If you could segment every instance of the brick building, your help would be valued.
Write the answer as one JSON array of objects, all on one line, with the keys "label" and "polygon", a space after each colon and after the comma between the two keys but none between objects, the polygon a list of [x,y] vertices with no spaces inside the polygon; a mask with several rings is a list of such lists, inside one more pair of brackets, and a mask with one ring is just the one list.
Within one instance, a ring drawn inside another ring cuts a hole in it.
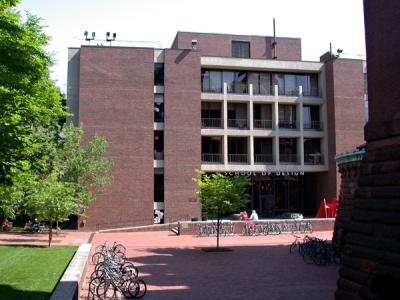
[{"label": "brick building", "polygon": [[192,179],[196,169],[212,172],[222,172],[234,176],[251,176],[249,191],[251,198],[247,209],[256,209],[261,217],[271,217],[287,212],[297,212],[311,216],[315,214],[322,197],[331,198],[337,196],[340,184],[334,155],[353,149],[363,142],[364,110],[363,60],[336,59],[330,52],[323,55],[320,62],[301,61],[301,39],[273,37],[178,32],[170,49],[126,47],[85,46],[69,49],[68,92],[68,108],[74,115],[71,120],[84,126],[86,136],[104,135],[109,143],[109,156],[115,161],[112,171],[114,181],[105,194],[99,195],[88,211],[87,228],[128,226],[153,223],[154,209],[164,210],[165,220],[200,217],[201,211]]}]

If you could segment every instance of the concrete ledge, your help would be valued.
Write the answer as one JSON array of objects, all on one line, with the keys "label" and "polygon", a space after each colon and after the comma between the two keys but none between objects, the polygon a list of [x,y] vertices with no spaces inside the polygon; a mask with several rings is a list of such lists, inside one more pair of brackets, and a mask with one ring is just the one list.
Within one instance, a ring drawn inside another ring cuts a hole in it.
[{"label": "concrete ledge", "polygon": [[[258,224],[273,223],[291,223],[310,222],[313,227],[313,231],[327,231],[331,230],[333,231],[335,220],[334,218],[312,218],[308,219],[265,219],[254,222]],[[207,221],[199,221],[197,222],[179,222],[180,228],[180,235],[199,235],[199,225],[207,223]],[[232,222],[234,225],[234,234],[241,235],[243,231],[244,224],[252,221],[235,221],[223,220],[223,222]]]},{"label": "concrete ledge", "polygon": [[85,272],[92,245],[90,244],[81,244],[64,273],[61,279],[57,285],[55,290],[50,299],[51,300],[74,300],[78,299],[78,292],[82,283],[83,283]]}]

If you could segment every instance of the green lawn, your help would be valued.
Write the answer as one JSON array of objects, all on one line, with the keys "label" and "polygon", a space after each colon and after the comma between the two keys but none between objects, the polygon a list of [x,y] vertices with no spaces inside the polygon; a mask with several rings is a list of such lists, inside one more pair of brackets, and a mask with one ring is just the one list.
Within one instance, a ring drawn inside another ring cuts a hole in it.
[{"label": "green lawn", "polygon": [[34,300],[40,300],[49,299],[53,290],[75,252],[78,247],[55,247],[51,248],[20,246],[0,246],[0,300],[4,299],[11,300],[15,299]]}]

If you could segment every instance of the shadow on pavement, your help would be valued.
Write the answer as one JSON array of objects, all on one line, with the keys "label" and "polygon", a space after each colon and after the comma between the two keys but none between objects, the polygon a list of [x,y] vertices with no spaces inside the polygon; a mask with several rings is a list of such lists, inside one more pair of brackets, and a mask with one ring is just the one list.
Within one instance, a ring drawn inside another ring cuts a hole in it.
[{"label": "shadow on pavement", "polygon": [[148,292],[144,298],[149,299],[259,299],[300,300],[304,299],[321,300],[334,299],[334,294],[338,272],[338,266],[319,266],[305,264],[301,256],[297,253],[290,254],[288,245],[280,246],[236,246],[228,247],[234,251],[228,252],[205,252],[198,248],[147,248],[142,250],[144,256],[140,256],[138,249],[138,257],[130,258],[133,262],[143,264],[139,267],[140,277],[144,279],[148,286]]}]

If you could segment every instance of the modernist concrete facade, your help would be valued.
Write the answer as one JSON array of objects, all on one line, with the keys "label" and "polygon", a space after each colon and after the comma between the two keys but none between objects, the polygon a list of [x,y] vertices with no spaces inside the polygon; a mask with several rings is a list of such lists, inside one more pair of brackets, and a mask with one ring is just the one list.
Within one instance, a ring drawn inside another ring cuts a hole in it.
[{"label": "modernist concrete facade", "polygon": [[340,183],[334,156],[339,153],[353,149],[363,142],[364,102],[363,61],[339,59],[328,53],[322,56],[320,62],[301,61],[301,40],[297,38],[276,38],[276,44],[271,37],[178,32],[170,49],[85,46],[69,49],[68,94],[68,107],[74,114],[73,121],[84,126],[86,138],[100,133],[108,139],[110,148],[109,155],[114,161],[113,173],[114,181],[105,194],[90,206],[86,227],[116,227],[153,223],[153,209],[163,209],[166,220],[200,218],[201,212],[192,178],[196,176],[195,170],[200,169],[207,172],[222,172],[234,176],[250,176],[253,180],[248,192],[253,196],[247,209],[257,209],[262,216],[268,217],[287,212],[300,212],[310,215],[315,214],[320,198],[337,196]]}]

